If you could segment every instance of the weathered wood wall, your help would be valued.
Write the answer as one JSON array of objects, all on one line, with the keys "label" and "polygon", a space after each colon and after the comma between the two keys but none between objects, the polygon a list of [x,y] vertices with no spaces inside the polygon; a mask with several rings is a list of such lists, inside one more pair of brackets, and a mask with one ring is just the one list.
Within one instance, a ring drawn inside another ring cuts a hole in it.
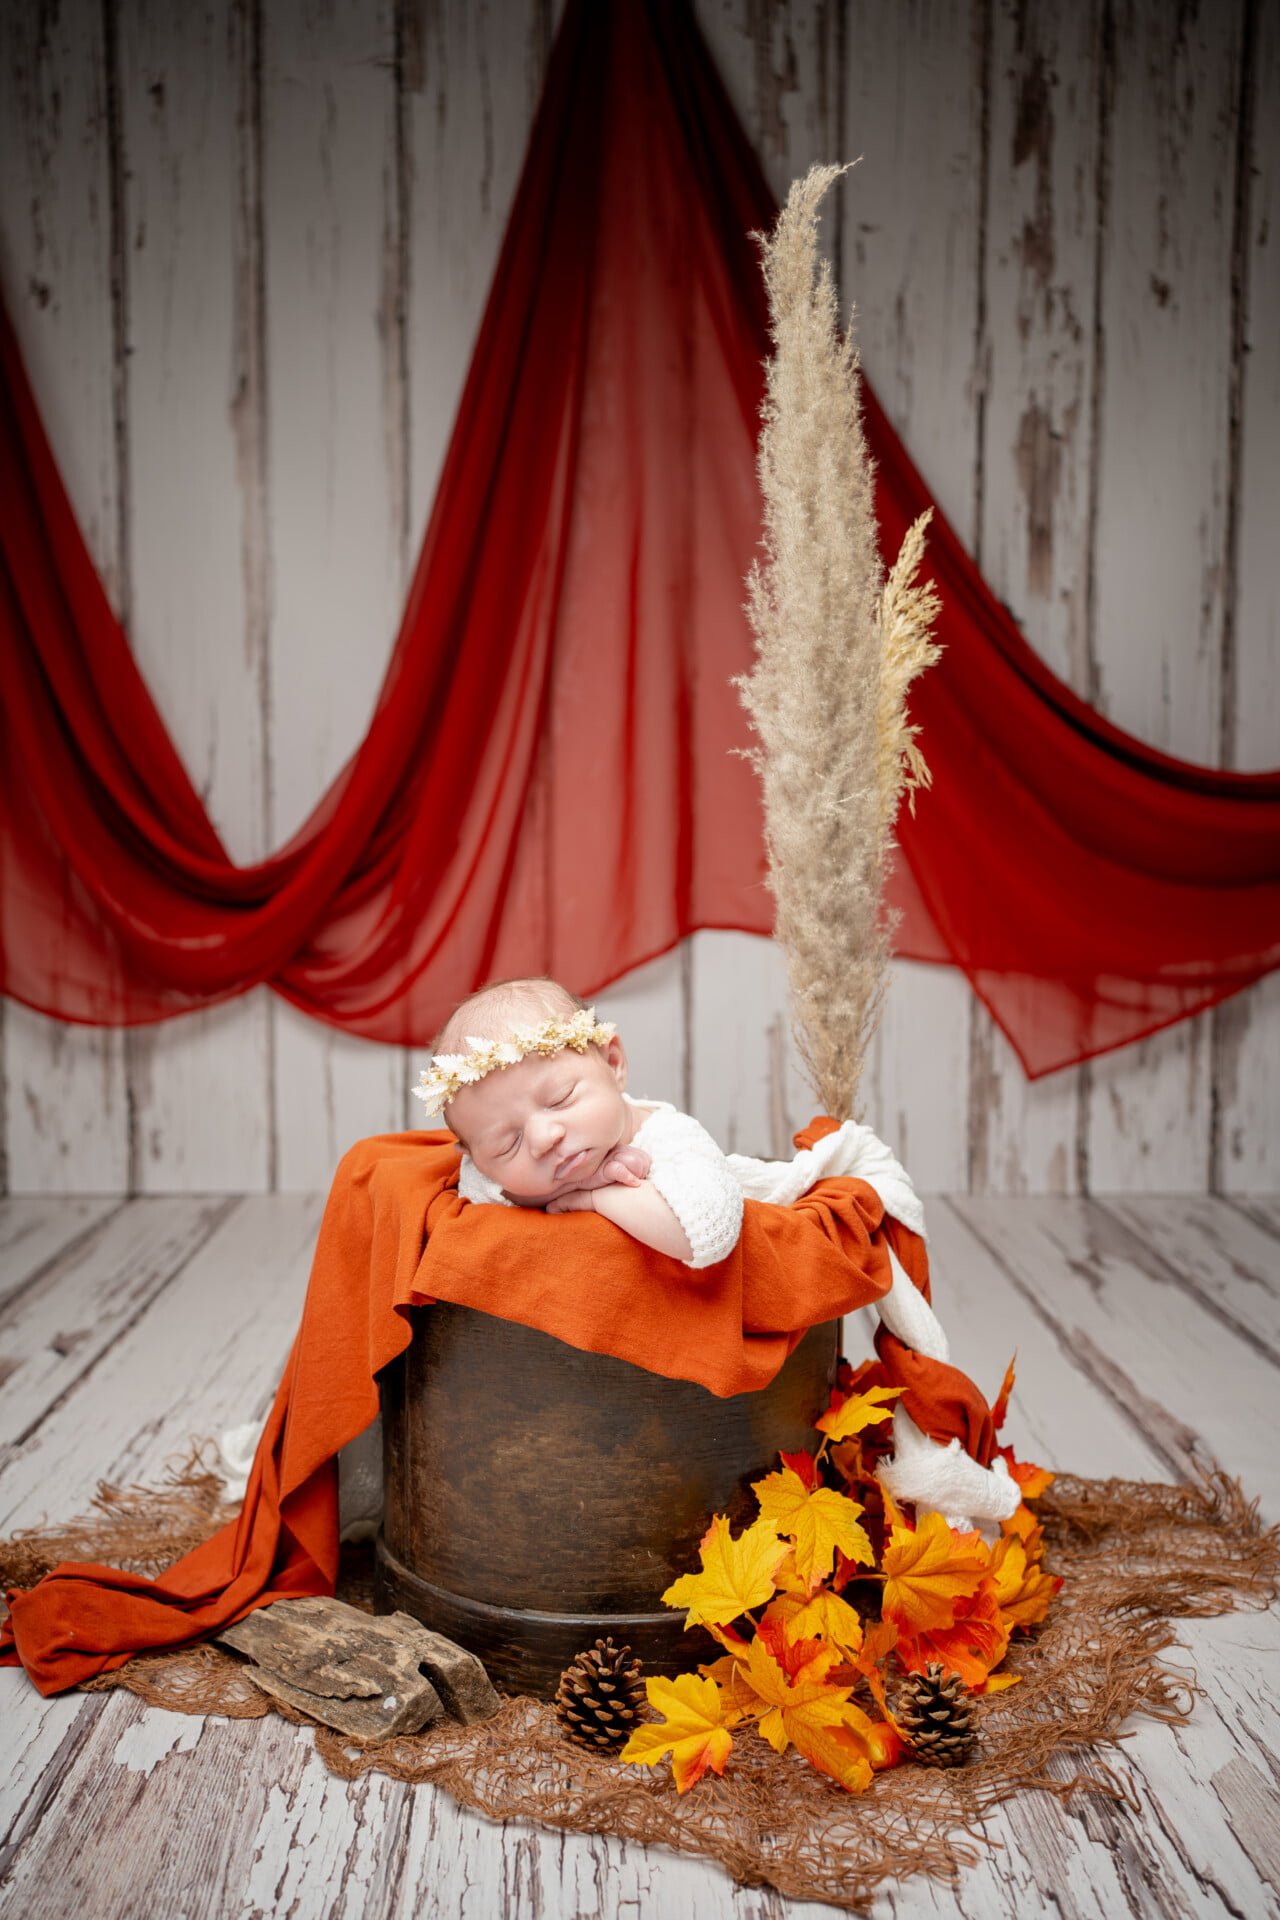
[{"label": "weathered wood wall", "polygon": [[[232,855],[256,858],[296,828],[364,731],[426,515],[555,28],[553,0],[211,0],[202,7],[165,0],[2,0],[0,271],[51,435],[88,538],[159,703]],[[1049,664],[1125,727],[1182,756],[1250,768],[1280,762],[1280,242],[1280,4],[1271,0],[1084,0],[1072,8],[994,0],[699,0],[698,16],[777,192],[814,159],[863,154],[829,225],[871,377],[946,511]],[[902,966],[875,1051],[869,1112],[926,1188],[980,1191],[1280,1187],[1280,979],[1129,1051],[1033,1085],[954,972]],[[414,1123],[408,1093],[417,1062],[321,1028],[262,991],[209,1014],[127,1034],[61,1027],[8,1004],[0,1028],[4,1181],[12,1190],[253,1190],[319,1188],[352,1137]],[[645,1091],[687,1101],[729,1145],[777,1151],[808,1105],[789,1053],[780,964],[769,943],[708,933],[602,997],[624,1025]]]}]

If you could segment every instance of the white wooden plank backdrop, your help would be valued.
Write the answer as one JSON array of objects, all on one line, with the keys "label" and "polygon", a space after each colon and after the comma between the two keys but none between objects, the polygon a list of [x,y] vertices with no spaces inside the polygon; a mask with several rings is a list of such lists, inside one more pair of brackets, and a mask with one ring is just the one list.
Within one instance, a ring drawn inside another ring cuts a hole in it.
[{"label": "white wooden plank backdrop", "polygon": [[[205,8],[123,0],[39,10],[0,0],[0,272],[50,432],[92,549],[189,768],[233,856],[256,859],[296,828],[359,739],[383,670],[509,206],[557,17],[553,2],[218,0]],[[1042,655],[1084,695],[1142,737],[1198,760],[1255,768],[1280,762],[1280,265],[1277,261],[1280,11],[1278,0],[1050,7],[1047,0],[697,1],[714,55],[777,193],[814,159],[863,154],[827,224],[870,374],[945,510]],[[868,1111],[926,1187],[954,1191],[1256,1190],[1280,1185],[1280,982],[1114,1057],[1031,1085],[958,974],[902,965],[867,1076]],[[317,1026],[262,991],[210,1013],[126,1035],[60,1027],[11,1004],[0,1009],[0,1172],[11,1191],[241,1191],[322,1188],[341,1149],[357,1135],[411,1123],[409,1059]],[[626,1026],[644,1090],[688,1102],[729,1145],[776,1151],[809,1105],[790,1053],[781,966],[769,943],[708,933],[602,996]]]}]

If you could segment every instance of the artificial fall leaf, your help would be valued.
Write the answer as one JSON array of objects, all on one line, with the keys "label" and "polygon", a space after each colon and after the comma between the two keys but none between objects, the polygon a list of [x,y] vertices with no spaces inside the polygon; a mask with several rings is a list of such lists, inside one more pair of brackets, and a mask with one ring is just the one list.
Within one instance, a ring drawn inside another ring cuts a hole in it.
[{"label": "artificial fall leaf", "polygon": [[723,1725],[731,1729],[739,1724],[745,1715],[752,1714],[758,1709],[759,1701],[745,1674],[740,1660],[727,1653],[715,1662],[698,1667],[699,1674],[713,1681],[720,1688]]},{"label": "artificial fall leaf", "polygon": [[804,1657],[794,1676],[784,1671],[769,1644],[769,1636],[762,1631],[752,1641],[746,1674],[765,1710],[759,1720],[759,1732],[780,1754],[791,1744],[816,1767],[850,1791],[862,1791],[870,1782],[873,1770],[862,1728],[872,1725],[864,1714],[848,1700],[848,1687],[833,1687],[825,1676],[835,1657],[833,1649],[821,1649],[814,1641],[790,1650],[793,1659],[817,1647],[811,1657]]},{"label": "artificial fall leaf", "polygon": [[861,1649],[863,1638],[862,1621],[857,1611],[838,1595],[825,1587],[821,1587],[807,1601],[791,1612],[787,1624],[789,1632],[801,1636],[819,1636],[845,1654],[853,1656]]},{"label": "artificial fall leaf", "polygon": [[1023,1500],[1035,1499],[1041,1496],[1053,1482],[1056,1477],[1053,1472],[1026,1462],[1018,1461],[1009,1453],[1007,1459],[1010,1475],[1019,1484]]},{"label": "artificial fall leaf", "polygon": [[909,1672],[924,1672],[931,1661],[940,1663],[946,1670],[958,1674],[968,1687],[980,1687],[1003,1658],[1008,1646],[1010,1630],[1002,1619],[992,1579],[987,1578],[977,1592],[956,1601],[954,1619],[950,1624],[915,1634],[900,1634],[897,1649],[898,1658]]},{"label": "artificial fall leaf", "polygon": [[795,1569],[810,1590],[831,1572],[837,1549],[848,1558],[869,1565],[874,1561],[870,1542],[858,1519],[863,1507],[844,1495],[822,1486],[811,1492],[789,1467],[752,1484],[760,1505],[760,1524],[767,1523],[795,1542]]},{"label": "artificial fall leaf", "polygon": [[1039,1561],[1044,1555],[1043,1528],[1033,1512],[1024,1504],[1020,1504],[1013,1515],[1001,1523],[1002,1535],[1015,1536],[1022,1540],[1029,1561]]},{"label": "artificial fall leaf", "polygon": [[700,1545],[702,1572],[680,1576],[661,1596],[665,1605],[688,1608],[685,1627],[701,1624],[723,1626],[773,1596],[775,1570],[788,1552],[772,1526],[759,1521],[734,1540],[726,1516],[716,1515]]},{"label": "artificial fall leaf", "polygon": [[723,1720],[724,1701],[714,1680],[689,1673],[672,1680],[656,1676],[645,1681],[649,1704],[665,1717],[662,1721],[643,1723],[633,1731],[621,1753],[622,1761],[651,1766],[669,1751],[678,1792],[684,1793],[709,1769],[722,1775],[732,1746],[732,1738]]},{"label": "artificial fall leaf", "polygon": [[755,1638],[766,1650],[787,1680],[793,1684],[828,1682],[830,1669],[838,1658],[837,1651],[815,1638],[797,1634],[793,1623],[766,1610]]},{"label": "artificial fall leaf", "polygon": [[[811,1701],[800,1707],[779,1714],[787,1738],[812,1765],[850,1792],[863,1792],[871,1783],[874,1765],[872,1750],[879,1756],[887,1751],[868,1719],[848,1701],[841,1705],[835,1698]],[[865,1734],[856,1722],[865,1722]]]},{"label": "artificial fall leaf", "polygon": [[749,1679],[761,1702],[770,1706],[759,1722],[760,1733],[781,1753],[790,1743],[816,1767],[853,1792],[867,1787],[877,1755],[888,1765],[892,1742],[884,1733],[876,1733],[868,1716],[848,1698],[849,1687],[832,1683],[834,1651],[812,1640],[789,1639],[790,1629],[781,1622],[765,1620],[753,1642],[748,1664]]},{"label": "artificial fall leaf", "polygon": [[846,1441],[837,1443],[829,1449],[828,1460],[848,1486],[861,1487],[872,1479],[872,1468],[865,1456],[861,1439],[856,1436]]},{"label": "artificial fall leaf", "polygon": [[907,1742],[894,1721],[890,1718],[879,1722],[871,1722],[865,1737],[868,1757],[873,1768],[877,1772],[886,1770],[898,1764],[907,1750]]},{"label": "artificial fall leaf", "polygon": [[1000,1612],[1007,1625],[1027,1627],[1045,1618],[1054,1597],[1062,1584],[1060,1578],[1045,1573],[1041,1567],[1029,1560],[1025,1544],[1014,1534],[1003,1534],[996,1542],[991,1551],[991,1571]]},{"label": "artificial fall leaf", "polygon": [[794,1597],[801,1603],[808,1595],[810,1590],[808,1582],[801,1577],[797,1568],[794,1548],[789,1547],[787,1553],[774,1573],[774,1584],[779,1593]]},{"label": "artificial fall leaf", "polygon": [[820,1484],[818,1467],[813,1454],[806,1451],[795,1453],[780,1452],[779,1456],[784,1468],[793,1471],[809,1490],[813,1490]]},{"label": "artificial fall leaf", "polygon": [[955,1534],[939,1513],[925,1513],[914,1532],[901,1525],[895,1526],[881,1563],[886,1576],[882,1604],[883,1614],[894,1622],[901,1634],[920,1634],[952,1625],[958,1603],[974,1595],[989,1571],[989,1553],[977,1533]]},{"label": "artificial fall leaf", "polygon": [[[835,1650],[814,1642],[806,1643],[804,1658],[798,1661],[791,1674],[784,1670],[775,1650],[780,1650],[781,1632],[774,1635],[762,1629],[751,1642],[745,1664],[746,1677],[761,1702],[775,1710],[793,1710],[818,1699],[838,1697],[842,1702],[848,1698],[848,1688],[832,1688],[826,1676],[836,1659]],[[781,1752],[786,1747],[785,1738],[778,1746],[776,1725],[766,1728],[767,1715],[762,1719],[760,1730]]]},{"label": "artificial fall leaf", "polygon": [[1007,1689],[1020,1683],[1023,1676],[1015,1673],[1003,1672],[989,1675],[981,1690],[985,1694],[993,1694]]},{"label": "artificial fall leaf", "polygon": [[902,1388],[874,1386],[840,1400],[835,1392],[830,1407],[814,1424],[833,1441],[845,1440],[866,1427],[890,1418],[893,1410],[891,1403],[903,1392]]},{"label": "artificial fall leaf", "polygon": [[1016,1352],[1008,1364],[1000,1389],[991,1409],[991,1415],[993,1430],[998,1432],[1002,1426],[1007,1413],[1009,1401],[1015,1381],[1015,1372]]},{"label": "artificial fall leaf", "polygon": [[889,1657],[896,1649],[898,1634],[892,1621],[883,1619],[870,1625],[865,1629],[862,1647],[855,1660],[856,1669],[864,1677],[881,1712],[889,1722],[894,1720],[887,1701],[883,1673],[883,1669]]}]

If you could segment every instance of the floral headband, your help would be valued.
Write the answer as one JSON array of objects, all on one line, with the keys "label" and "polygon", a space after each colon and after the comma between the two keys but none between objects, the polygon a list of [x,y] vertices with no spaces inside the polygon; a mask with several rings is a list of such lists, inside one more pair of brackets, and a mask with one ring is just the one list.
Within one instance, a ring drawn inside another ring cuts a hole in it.
[{"label": "floral headband", "polygon": [[467,1054],[441,1054],[434,1057],[430,1069],[423,1071],[413,1092],[424,1104],[430,1116],[438,1115],[463,1086],[475,1084],[493,1071],[506,1068],[531,1055],[549,1056],[567,1048],[583,1054],[593,1044],[604,1046],[617,1035],[614,1023],[597,1021],[594,1008],[584,1008],[567,1020],[548,1019],[535,1026],[516,1028],[510,1036],[493,1041],[466,1035]]}]

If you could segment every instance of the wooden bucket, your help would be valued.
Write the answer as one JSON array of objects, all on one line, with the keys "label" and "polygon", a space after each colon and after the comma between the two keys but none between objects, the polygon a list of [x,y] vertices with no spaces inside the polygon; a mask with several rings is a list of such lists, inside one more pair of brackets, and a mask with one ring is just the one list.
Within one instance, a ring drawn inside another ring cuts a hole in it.
[{"label": "wooden bucket", "polygon": [[776,1454],[813,1445],[813,1422],[827,1406],[838,1354],[838,1321],[811,1329],[767,1389],[721,1400],[699,1385],[662,1378],[617,1359],[579,1351],[544,1333],[460,1307],[441,1304],[417,1311],[412,1346],[381,1378],[384,1433],[384,1523],[377,1547],[379,1604],[404,1610],[478,1654],[497,1686],[549,1698],[571,1658],[605,1634],[630,1644],[648,1672],[675,1674],[719,1652],[704,1632],[683,1632],[683,1612],[662,1607],[661,1594],[679,1573],[698,1568],[697,1546],[714,1512],[729,1512],[736,1529],[756,1513],[748,1483],[777,1465]]}]

